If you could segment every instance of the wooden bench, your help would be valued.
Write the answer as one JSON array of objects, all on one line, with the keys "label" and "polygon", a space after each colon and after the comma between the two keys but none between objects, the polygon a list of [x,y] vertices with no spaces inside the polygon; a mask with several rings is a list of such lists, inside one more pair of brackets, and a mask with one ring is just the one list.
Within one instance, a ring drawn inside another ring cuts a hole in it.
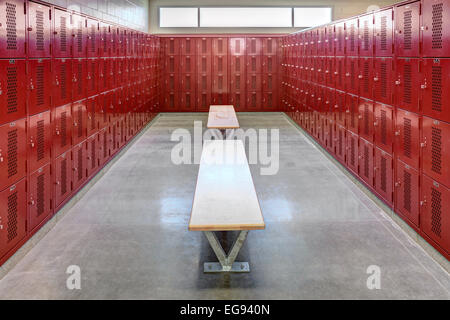
[{"label": "wooden bench", "polygon": [[211,105],[209,111],[207,127],[209,129],[216,129],[220,130],[224,138],[226,138],[226,129],[239,129],[239,124],[233,105]]},{"label": "wooden bench", "polygon": [[[189,225],[189,231],[203,231],[220,262],[208,262],[204,264],[204,272],[249,272],[250,268],[248,262],[234,262],[250,230],[264,229],[265,225],[249,168],[243,144],[241,140],[209,140],[204,143],[199,170]],[[227,256],[214,232],[216,231],[241,231]]]}]

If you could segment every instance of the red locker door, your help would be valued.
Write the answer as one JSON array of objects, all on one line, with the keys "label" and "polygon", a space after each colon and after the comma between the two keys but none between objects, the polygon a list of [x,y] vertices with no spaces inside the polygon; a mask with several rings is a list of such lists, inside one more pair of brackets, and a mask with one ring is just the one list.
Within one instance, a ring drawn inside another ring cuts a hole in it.
[{"label": "red locker door", "polygon": [[214,65],[213,66],[213,70],[216,75],[219,74],[227,74],[227,65],[228,67],[227,60],[227,56],[225,55],[221,55],[217,56],[213,56],[213,61]]},{"label": "red locker door", "polygon": [[369,57],[373,56],[374,36],[373,30],[374,28],[373,13],[359,17],[359,56]]},{"label": "red locker door", "polygon": [[211,67],[211,63],[212,59],[210,55],[200,55],[202,56],[198,56],[198,72],[200,73],[204,73],[211,74],[212,69]]},{"label": "red locker door", "polygon": [[375,103],[374,108],[374,141],[376,146],[380,148],[389,153],[393,153],[393,140],[394,142],[393,134],[394,130],[393,119],[393,108],[389,106],[377,103]]},{"label": "red locker door", "polygon": [[333,57],[329,57],[327,58],[325,64],[326,62],[325,75],[326,85],[334,88],[335,86],[333,72],[334,74],[334,59]]},{"label": "red locker door", "polygon": [[213,94],[215,93],[219,93],[228,92],[228,79],[226,74],[217,74],[213,76],[213,87],[212,85],[213,90]]},{"label": "red locker door", "polygon": [[180,88],[179,73],[173,73],[175,74],[170,73],[165,75],[165,90],[168,91],[174,91],[176,92],[180,90]]},{"label": "red locker door", "polygon": [[408,165],[397,159],[395,174],[396,175],[395,182],[395,199],[394,201],[395,211],[418,227],[419,223],[419,173]]},{"label": "red locker door", "polygon": [[165,103],[165,110],[170,111],[177,111],[179,108],[178,104],[179,100],[179,93],[177,92],[166,92],[164,97]]},{"label": "red locker door", "polygon": [[394,12],[392,7],[388,9],[384,10],[374,13],[374,38],[375,56],[380,57],[384,56],[391,57],[393,53],[393,24]]},{"label": "red locker door", "polygon": [[353,94],[358,95],[359,91],[359,82],[358,78],[359,66],[359,61],[358,57],[348,57],[346,58],[345,75],[345,87],[347,92]]},{"label": "red locker door", "polygon": [[334,69],[334,74],[333,74],[335,86],[336,89],[344,91],[346,90],[345,83],[346,85],[345,69],[346,71],[346,58],[344,57],[337,57],[335,58]]},{"label": "red locker door", "polygon": [[407,164],[416,169],[419,168],[420,142],[420,119],[419,115],[399,109],[398,108],[396,113],[395,134],[396,138],[395,140],[394,151],[397,157]]},{"label": "red locker door", "polygon": [[437,59],[423,59],[421,68],[423,76],[421,87],[421,105],[423,114],[439,120],[450,122],[450,110],[448,106],[450,105],[450,93],[448,89],[450,86],[450,59]]},{"label": "red locker door", "polygon": [[51,161],[52,130],[51,126],[50,115],[50,110],[42,113],[29,117],[28,134],[28,157],[27,155],[29,172],[32,172],[43,166],[45,164]]},{"label": "red locker door", "polygon": [[326,35],[325,44],[326,50],[325,54],[328,56],[333,56],[335,55],[334,48],[334,25],[330,24],[325,27],[326,29]]},{"label": "red locker door", "polygon": [[87,60],[79,58],[80,59],[73,59],[72,68],[72,100],[78,100],[82,99],[86,97],[86,91],[87,69]]},{"label": "red locker door", "polygon": [[447,210],[450,206],[450,190],[446,187],[422,174],[421,203],[420,226],[422,231],[448,253],[450,250],[450,217]]},{"label": "red locker door", "polygon": [[0,124],[2,124],[20,119],[26,116],[26,92],[27,88],[26,85],[27,81],[26,74],[26,60],[12,60],[0,60]]},{"label": "red locker door", "polygon": [[246,69],[245,55],[233,55],[231,56],[230,57],[230,69],[232,74],[236,73],[240,74],[244,74]]},{"label": "red locker door", "polygon": [[86,100],[87,120],[87,136],[91,136],[98,131],[97,106],[99,96],[94,96],[92,97],[91,97]]},{"label": "red locker door", "polygon": [[378,193],[389,205],[393,205],[393,188],[394,182],[393,177],[393,159],[391,155],[378,148],[375,148],[375,163],[374,170],[375,174],[374,183],[374,188]]},{"label": "red locker door", "polygon": [[26,171],[26,123],[24,119],[14,122],[13,122],[0,126],[0,190],[25,177]]},{"label": "red locker door", "polygon": [[32,2],[28,2],[28,43],[27,47],[28,53],[28,57],[32,58],[51,57],[50,46],[51,38],[51,11],[50,7],[40,4]]},{"label": "red locker door", "polygon": [[262,96],[262,110],[265,111],[276,111],[278,107],[278,96],[276,91],[272,92],[264,92]]},{"label": "red locker door", "polygon": [[212,40],[213,39],[204,37],[205,38],[201,38],[197,39],[197,54],[202,55],[211,55],[212,51]]},{"label": "red locker door", "polygon": [[178,55],[170,55],[165,57],[165,72],[172,73],[176,73],[180,72],[180,56]]},{"label": "red locker door", "polygon": [[346,107],[346,96],[345,92],[337,90],[335,91],[334,108],[335,119],[338,125],[345,126],[346,112],[345,113]]},{"label": "red locker door", "polygon": [[414,112],[419,112],[419,104],[420,82],[420,75],[419,58],[396,58],[396,65],[395,88],[394,103],[397,107]]},{"label": "red locker door", "polygon": [[107,58],[101,58],[97,60],[99,62],[98,69],[98,88],[99,92],[103,92],[108,90],[109,89],[108,82],[109,59]]},{"label": "red locker door", "polygon": [[359,144],[359,169],[358,173],[360,178],[366,182],[369,186],[373,187],[374,179],[374,169],[373,171],[374,166],[373,164],[374,158],[373,145],[369,142],[361,138],[360,137]]},{"label": "red locker door", "polygon": [[249,55],[261,55],[262,53],[262,42],[261,38],[252,37],[248,37],[247,39],[246,37],[246,54]]},{"label": "red locker door", "polygon": [[197,94],[197,98],[198,100],[197,105],[197,109],[196,111],[202,112],[206,112],[208,111],[212,101],[211,95],[211,91],[209,90],[207,91],[198,91]]},{"label": "red locker door", "polygon": [[52,90],[51,73],[51,59],[34,59],[32,60],[28,60],[28,69],[29,77],[28,75],[29,84],[28,89],[29,95],[28,114],[33,115],[42,112],[51,108],[51,94]]},{"label": "red locker door", "polygon": [[[109,89],[113,89],[117,87],[118,86],[117,83],[118,77],[116,73],[117,67],[117,62],[116,58],[109,58],[109,63],[108,68],[107,79],[108,87]],[[144,73],[141,70],[140,74]],[[138,77],[141,79],[141,76]]]},{"label": "red locker door", "polygon": [[197,89],[202,92],[211,92],[212,86],[212,80],[210,72],[205,74],[198,74],[197,81]]},{"label": "red locker door", "polygon": [[229,38],[229,47],[230,55],[233,56],[244,56],[245,54],[245,38]]},{"label": "red locker door", "polygon": [[53,152],[53,156],[57,156],[67,151],[71,148],[72,144],[72,122],[71,105],[69,104],[67,105],[56,108],[55,109],[53,122],[54,120]]},{"label": "red locker door", "polygon": [[224,105],[228,104],[228,93],[221,92],[217,92],[212,94],[212,101],[213,105]]},{"label": "red locker door", "polygon": [[263,74],[262,77],[262,87],[264,92],[271,92],[278,91],[278,86],[279,88],[278,82],[278,78],[276,74],[272,74],[268,73],[270,74]]},{"label": "red locker door", "polygon": [[196,74],[194,73],[184,73],[182,74],[181,75],[181,85],[180,89],[183,91],[195,91],[196,89]]},{"label": "red locker door", "polygon": [[248,74],[246,75],[247,81],[247,91],[261,91],[262,87],[262,83],[261,74]]},{"label": "red locker door", "polygon": [[19,241],[25,237],[26,233],[27,208],[26,205],[27,201],[26,178],[15,184],[0,192],[0,257],[2,257],[17,245]]},{"label": "red locker door", "polygon": [[26,2],[18,0],[10,0],[0,2],[0,40],[0,56],[6,58],[25,58],[26,56],[25,48],[26,36],[25,32],[26,26],[25,9],[24,7]]},{"label": "red locker door", "polygon": [[187,37],[188,38],[181,38],[180,41],[180,51],[181,55],[196,55],[196,47],[195,38],[191,38]]},{"label": "red locker door", "polygon": [[373,58],[363,57],[365,58],[360,58],[359,65],[359,76],[358,74],[359,82],[359,92],[360,96],[365,98],[372,99],[373,97],[373,72],[374,74]]},{"label": "red locker door", "polygon": [[84,142],[77,145],[72,148],[72,166],[73,174],[72,178],[73,190],[75,190],[81,186],[85,181],[87,177],[87,171],[86,142]]},{"label": "red locker door", "polygon": [[238,73],[232,73],[230,77],[230,91],[233,92],[245,92],[246,90],[246,88],[245,73],[242,74]]},{"label": "red locker door", "polygon": [[244,111],[246,107],[246,96],[245,92],[231,92],[230,96],[229,103],[234,106],[234,108],[237,112],[242,111]]},{"label": "red locker door", "polygon": [[87,56],[90,57],[98,57],[98,40],[99,22],[96,20],[88,18],[86,24],[87,22],[87,34],[86,32],[87,40]]},{"label": "red locker door", "polygon": [[68,58],[72,56],[72,40],[71,20],[71,16],[68,12],[58,9],[54,9],[54,21],[53,44],[52,49],[53,53],[53,57],[60,58]]},{"label": "red locker door", "polygon": [[87,33],[88,31],[86,27],[86,18],[76,14],[72,14],[72,27],[73,49],[73,58],[87,58],[87,40],[88,42]]},{"label": "red locker door", "polygon": [[[109,157],[113,156],[117,150],[118,148],[117,129],[118,131],[117,124],[116,122],[111,124],[110,125],[107,129],[108,131],[109,142],[108,140]],[[136,118],[135,127],[138,132],[139,129],[139,114],[137,113],[135,114]]]},{"label": "red locker door", "polygon": [[176,55],[180,54],[180,40],[179,38],[175,38],[171,37],[173,38],[162,38],[164,39],[165,49],[165,54],[168,55]]},{"label": "red locker door", "polygon": [[392,58],[374,58],[374,76],[373,81],[374,85],[373,96],[376,101],[391,105],[392,101],[393,66],[394,62]]},{"label": "red locker door", "polygon": [[448,31],[450,28],[450,2],[441,0],[428,0],[422,2],[422,24],[421,28],[422,32],[422,51],[423,57],[450,57],[450,34]]},{"label": "red locker door", "polygon": [[347,167],[352,171],[357,174],[358,172],[358,154],[359,156],[358,149],[358,135],[350,131],[347,131],[347,157],[346,159],[347,163]]},{"label": "red locker door", "polygon": [[278,73],[278,64],[279,64],[277,56],[271,55],[265,55],[261,57],[263,58],[262,66],[262,72],[267,73]]},{"label": "red locker door", "polygon": [[261,104],[262,96],[261,92],[248,91],[246,95],[247,95],[247,109],[252,110],[257,110],[261,109]]},{"label": "red locker door", "polygon": [[278,45],[279,40],[278,38],[268,37],[262,39],[262,50],[264,55],[275,56],[279,55],[278,54],[279,43]]},{"label": "red locker door", "polygon": [[98,162],[98,154],[101,150],[98,142],[99,142],[99,136],[98,134],[94,134],[87,139],[86,144],[87,149],[86,152],[86,167],[87,177],[91,177],[98,168],[99,163]]},{"label": "red locker door", "polygon": [[73,139],[73,145],[79,144],[82,141],[86,139],[87,131],[87,117],[86,100],[82,100],[74,103],[72,107],[73,129],[72,137]]},{"label": "red locker door", "polygon": [[111,97],[109,93],[104,93],[98,96],[98,98],[96,108],[96,118],[98,122],[99,129],[103,129],[104,128],[108,125],[109,121],[108,114],[107,110],[111,104],[110,99]]},{"label": "red locker door", "polygon": [[182,74],[183,73],[196,73],[197,71],[197,65],[196,67],[197,57],[194,55],[184,55],[182,56],[181,57],[181,65],[180,65]]},{"label": "red locker door", "polygon": [[[98,138],[99,138],[98,143],[98,152],[99,166],[103,166],[105,164],[109,157],[109,139],[108,128],[104,128],[99,131]],[[130,132],[131,137],[134,133],[134,128],[131,124],[131,115],[128,116],[128,121],[130,121],[128,127],[130,131]]]},{"label": "red locker door", "polygon": [[395,55],[399,57],[419,57],[420,53],[420,24],[421,4],[419,0],[415,2],[395,7],[394,28]]},{"label": "red locker door", "polygon": [[358,56],[358,41],[359,37],[358,26],[358,19],[356,18],[352,18],[354,19],[350,19],[345,22],[346,34],[345,38],[346,54],[348,56]]},{"label": "red locker door", "polygon": [[71,194],[72,188],[72,167],[71,152],[69,151],[64,153],[55,159],[55,170],[54,174],[55,178],[55,189],[54,193],[55,199],[55,207],[57,207]]},{"label": "red locker door", "polygon": [[450,124],[426,117],[423,117],[422,122],[422,140],[421,145],[422,149],[421,166],[423,172],[434,180],[439,182],[447,186],[450,186],[450,168],[447,162],[450,158]]},{"label": "red locker door", "polygon": [[196,98],[195,91],[184,91],[180,93],[180,108],[182,111],[193,112],[195,111],[196,107]]},{"label": "red locker door", "polygon": [[213,38],[212,41],[212,51],[213,55],[225,55],[225,57],[228,53],[228,40],[229,39],[220,37],[218,38]]},{"label": "red locker door", "polygon": [[53,100],[53,106],[56,107],[70,103],[72,99],[71,95],[72,93],[72,59],[53,59],[53,92],[52,96]]},{"label": "red locker door", "polygon": [[372,101],[365,99],[361,98],[359,101],[359,117],[358,115],[359,121],[359,135],[368,141],[373,142],[374,136],[374,105]]},{"label": "red locker door", "polygon": [[98,70],[99,60],[94,58],[95,59],[88,59],[86,60],[87,64],[86,85],[86,93],[88,97],[91,96],[96,95],[98,92]]},{"label": "red locker door", "polygon": [[32,230],[42,222],[47,217],[52,213],[53,207],[53,201],[52,197],[53,193],[52,188],[52,179],[51,168],[50,163],[40,168],[36,171],[30,174],[29,184],[28,205],[30,230]]},{"label": "red locker door", "polygon": [[109,48],[110,50],[109,42],[110,32],[110,28],[108,24],[100,21],[99,26],[99,56],[102,57],[109,57],[110,55]]},{"label": "red locker door", "polygon": [[334,140],[335,142],[335,153],[336,157],[340,162],[345,163],[346,161],[346,132],[345,127],[338,125],[337,124],[336,128]]},{"label": "red locker door", "polygon": [[344,56],[345,54],[345,43],[346,45],[345,38],[345,22],[340,22],[335,24],[334,40],[335,42],[334,47],[335,45],[335,55],[338,56]]}]

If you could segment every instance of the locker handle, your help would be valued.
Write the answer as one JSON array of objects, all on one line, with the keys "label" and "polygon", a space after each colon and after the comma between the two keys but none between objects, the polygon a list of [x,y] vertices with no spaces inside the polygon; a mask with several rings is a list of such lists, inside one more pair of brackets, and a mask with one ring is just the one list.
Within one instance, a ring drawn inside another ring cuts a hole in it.
[{"label": "locker handle", "polygon": [[421,85],[421,89],[423,90],[427,88],[427,84],[426,83]]},{"label": "locker handle", "polygon": [[421,148],[425,148],[427,145],[426,140],[425,142],[421,142],[420,145]]},{"label": "locker handle", "polygon": [[362,75],[358,75],[358,79],[363,79],[363,76]]},{"label": "locker handle", "polygon": [[420,202],[420,206],[424,207],[425,205],[426,207],[427,201],[426,199],[425,199],[421,201]]},{"label": "locker handle", "polygon": [[337,109],[339,108],[339,105],[336,104],[334,107]]},{"label": "locker handle", "polygon": [[374,123],[374,126],[378,126],[378,122],[376,120]]},{"label": "locker handle", "polygon": [[33,30],[32,27],[28,27],[27,30],[27,31],[31,32]]},{"label": "locker handle", "polygon": [[358,115],[358,119],[363,119],[363,116],[362,115]]},{"label": "locker handle", "polygon": [[375,82],[379,80],[379,78],[378,77],[374,77],[373,79]]},{"label": "locker handle", "polygon": [[34,206],[35,202],[32,198],[28,203],[29,205]]},{"label": "locker handle", "polygon": [[400,131],[395,131],[394,135],[395,133],[395,136],[400,136]]},{"label": "locker handle", "polygon": [[401,81],[400,80],[396,80],[395,83],[396,85],[400,85],[401,83]]},{"label": "locker handle", "polygon": [[55,184],[56,185],[60,185],[60,181],[56,181]]}]

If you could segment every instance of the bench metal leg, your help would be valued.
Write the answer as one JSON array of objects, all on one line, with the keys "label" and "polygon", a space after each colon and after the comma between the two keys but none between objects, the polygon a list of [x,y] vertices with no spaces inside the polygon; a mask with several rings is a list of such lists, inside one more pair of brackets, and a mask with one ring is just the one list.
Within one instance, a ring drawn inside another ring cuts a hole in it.
[{"label": "bench metal leg", "polygon": [[249,231],[245,230],[240,232],[231,249],[228,255],[226,254],[221,245],[214,232],[210,231],[203,231],[208,240],[220,263],[214,262],[208,262],[204,263],[204,273],[231,272],[250,272],[250,270],[248,262],[234,262],[246,238]]}]

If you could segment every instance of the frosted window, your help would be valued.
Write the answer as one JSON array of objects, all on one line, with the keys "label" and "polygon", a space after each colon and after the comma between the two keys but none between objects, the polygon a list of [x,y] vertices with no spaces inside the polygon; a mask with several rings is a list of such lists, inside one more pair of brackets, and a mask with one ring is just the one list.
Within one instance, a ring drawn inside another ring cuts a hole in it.
[{"label": "frosted window", "polygon": [[332,9],[329,7],[322,7],[310,8],[305,7],[301,8],[294,8],[294,27],[312,27],[328,23],[332,21]]},{"label": "frosted window", "polygon": [[160,27],[198,27],[198,8],[178,8],[173,7],[171,8],[160,8]]},{"label": "frosted window", "polygon": [[292,27],[292,8],[256,7],[249,7],[245,8],[200,8],[200,27]]}]

